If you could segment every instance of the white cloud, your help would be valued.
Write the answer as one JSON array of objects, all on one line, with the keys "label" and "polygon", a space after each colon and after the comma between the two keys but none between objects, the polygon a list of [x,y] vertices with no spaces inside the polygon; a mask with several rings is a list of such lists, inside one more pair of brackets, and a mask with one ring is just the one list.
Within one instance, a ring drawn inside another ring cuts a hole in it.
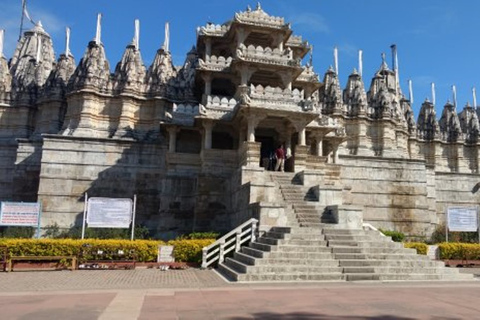
[{"label": "white cloud", "polygon": [[314,32],[323,33],[329,33],[330,29],[324,17],[319,14],[306,12],[301,13],[296,13],[291,15],[288,19],[296,28],[302,29],[307,28]]}]

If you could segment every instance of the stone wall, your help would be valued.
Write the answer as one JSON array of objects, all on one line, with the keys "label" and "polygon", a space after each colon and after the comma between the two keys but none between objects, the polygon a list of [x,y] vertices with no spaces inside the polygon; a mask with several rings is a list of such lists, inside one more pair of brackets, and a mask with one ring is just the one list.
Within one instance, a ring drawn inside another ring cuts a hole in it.
[{"label": "stone wall", "polygon": [[364,207],[364,221],[378,227],[390,230],[397,230],[407,234],[420,236],[429,234],[435,226],[437,219],[435,212],[431,206],[428,193],[429,179],[424,161],[379,158],[373,157],[341,156],[343,187],[350,191],[344,193],[343,203]]}]

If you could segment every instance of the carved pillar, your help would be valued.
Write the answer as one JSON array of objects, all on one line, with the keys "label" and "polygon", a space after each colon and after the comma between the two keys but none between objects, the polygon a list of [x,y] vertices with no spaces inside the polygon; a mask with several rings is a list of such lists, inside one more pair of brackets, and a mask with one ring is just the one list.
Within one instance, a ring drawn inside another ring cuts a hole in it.
[{"label": "carved pillar", "polygon": [[169,134],[169,152],[173,152],[172,153],[176,152],[176,143],[177,133],[178,131],[177,127],[171,126],[167,128],[167,130]]},{"label": "carved pillar", "polygon": [[316,138],[316,144],[317,142],[316,151],[317,151],[316,154],[318,156],[323,156],[323,136],[319,135]]},{"label": "carved pillar", "polygon": [[209,73],[207,73],[202,75],[203,80],[205,81],[204,94],[207,96],[211,95],[211,89],[212,79],[212,75]]},{"label": "carved pillar", "polygon": [[247,141],[250,142],[255,142],[255,128],[258,123],[258,121],[254,116],[253,118],[252,116],[248,118],[247,133]]},{"label": "carved pillar", "polygon": [[292,151],[291,138],[292,132],[289,128],[286,132],[285,139],[285,145],[286,155],[292,155]]},{"label": "carved pillar", "polygon": [[211,149],[212,147],[212,137],[213,121],[209,120],[205,120],[202,124],[204,129],[204,149]]},{"label": "carved pillar", "polygon": [[211,38],[206,38],[205,41],[205,60],[210,60],[212,47]]},{"label": "carved pillar", "polygon": [[291,74],[287,73],[283,74],[281,74],[281,78],[284,85],[284,86],[290,90],[292,90],[292,84],[293,78]]},{"label": "carved pillar", "polygon": [[300,130],[299,129],[298,140],[298,144],[302,146],[306,146],[306,131],[305,127]]},{"label": "carved pillar", "polygon": [[247,86],[248,84],[248,82],[255,71],[254,69],[249,68],[245,66],[243,66],[240,71],[241,75],[241,86]]}]

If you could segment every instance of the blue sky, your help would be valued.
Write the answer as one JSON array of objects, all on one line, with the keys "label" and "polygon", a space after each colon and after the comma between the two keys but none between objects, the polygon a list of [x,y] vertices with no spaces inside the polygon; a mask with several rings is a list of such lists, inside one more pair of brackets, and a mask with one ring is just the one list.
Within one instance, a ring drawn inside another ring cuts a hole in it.
[{"label": "blue sky", "polygon": [[[480,1],[474,0],[334,0],[306,0],[302,1],[282,0],[265,0],[260,2],[264,10],[271,15],[286,17],[286,21],[291,22],[294,33],[300,35],[314,45],[314,68],[321,76],[333,62],[333,47],[338,45],[340,81],[343,87],[353,68],[357,66],[357,51],[362,48],[364,59],[363,66],[364,80],[368,89],[371,78],[380,65],[382,52],[387,53],[387,61],[391,64],[390,45],[394,43],[398,46],[400,80],[403,92],[408,96],[407,80],[412,78],[414,93],[414,109],[417,116],[419,107],[425,98],[430,96],[430,83],[435,81],[436,89],[437,110],[441,110],[447,99],[452,97],[451,85],[456,84],[459,109],[472,100],[471,88],[475,85],[480,93],[480,18]],[[57,54],[64,52],[64,29],[66,25],[72,29],[71,50],[78,63],[88,43],[95,35],[96,13],[103,13],[102,38],[112,70],[120,59],[126,45],[131,41],[134,31],[134,19],[141,19],[140,46],[144,62],[148,66],[164,39],[164,25],[167,20],[170,24],[170,48],[176,65],[182,64],[186,53],[195,43],[196,27],[205,25],[207,21],[222,23],[232,18],[235,12],[245,10],[246,6],[256,7],[256,1],[234,0],[175,1],[155,0],[84,0],[80,1],[50,0],[28,0],[29,13],[34,20],[41,20],[47,32],[52,36]],[[5,56],[11,57],[18,37],[21,12],[21,0],[0,0],[0,29],[6,29]]]}]

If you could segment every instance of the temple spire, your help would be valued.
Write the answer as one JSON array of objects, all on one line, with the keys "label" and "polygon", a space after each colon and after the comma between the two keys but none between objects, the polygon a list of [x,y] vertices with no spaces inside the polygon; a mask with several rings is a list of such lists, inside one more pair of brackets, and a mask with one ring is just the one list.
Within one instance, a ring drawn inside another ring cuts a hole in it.
[{"label": "temple spire", "polygon": [[435,106],[436,102],[435,89],[435,85],[432,81],[431,85],[431,89],[432,101],[433,106]]},{"label": "temple spire", "polygon": [[337,74],[337,78],[339,73],[338,64],[338,49],[335,45],[334,50],[334,61],[335,73]]},{"label": "temple spire", "polygon": [[474,87],[472,87],[473,102],[473,106],[475,110],[477,107],[476,91],[476,88]]},{"label": "temple spire", "polygon": [[165,25],[165,37],[163,47],[164,51],[169,52],[169,44],[170,40],[169,27],[169,22],[166,22]]},{"label": "temple spire", "polygon": [[409,90],[409,95],[410,105],[413,105],[414,101],[413,91],[412,80],[408,80]]},{"label": "temple spire", "polygon": [[97,23],[96,30],[95,43],[98,45],[102,44],[101,43],[101,21],[102,15],[100,12],[97,16]]},{"label": "temple spire", "polygon": [[139,19],[135,19],[135,25],[134,40],[134,44],[136,49],[138,50],[140,49],[139,46],[140,28],[140,24]]},{"label": "temple spire", "polygon": [[453,100],[453,104],[456,110],[457,105],[457,101],[456,86],[454,85],[452,85],[452,90]]},{"label": "temple spire", "polygon": [[66,27],[66,32],[65,55],[67,58],[71,55],[70,48],[70,28],[68,27]]},{"label": "temple spire", "polygon": [[363,74],[363,52],[364,51],[360,50],[358,52],[358,71],[360,76],[364,75]]},{"label": "temple spire", "polygon": [[0,29],[0,58],[4,57],[3,56],[4,39],[4,35],[5,31],[4,29]]}]

